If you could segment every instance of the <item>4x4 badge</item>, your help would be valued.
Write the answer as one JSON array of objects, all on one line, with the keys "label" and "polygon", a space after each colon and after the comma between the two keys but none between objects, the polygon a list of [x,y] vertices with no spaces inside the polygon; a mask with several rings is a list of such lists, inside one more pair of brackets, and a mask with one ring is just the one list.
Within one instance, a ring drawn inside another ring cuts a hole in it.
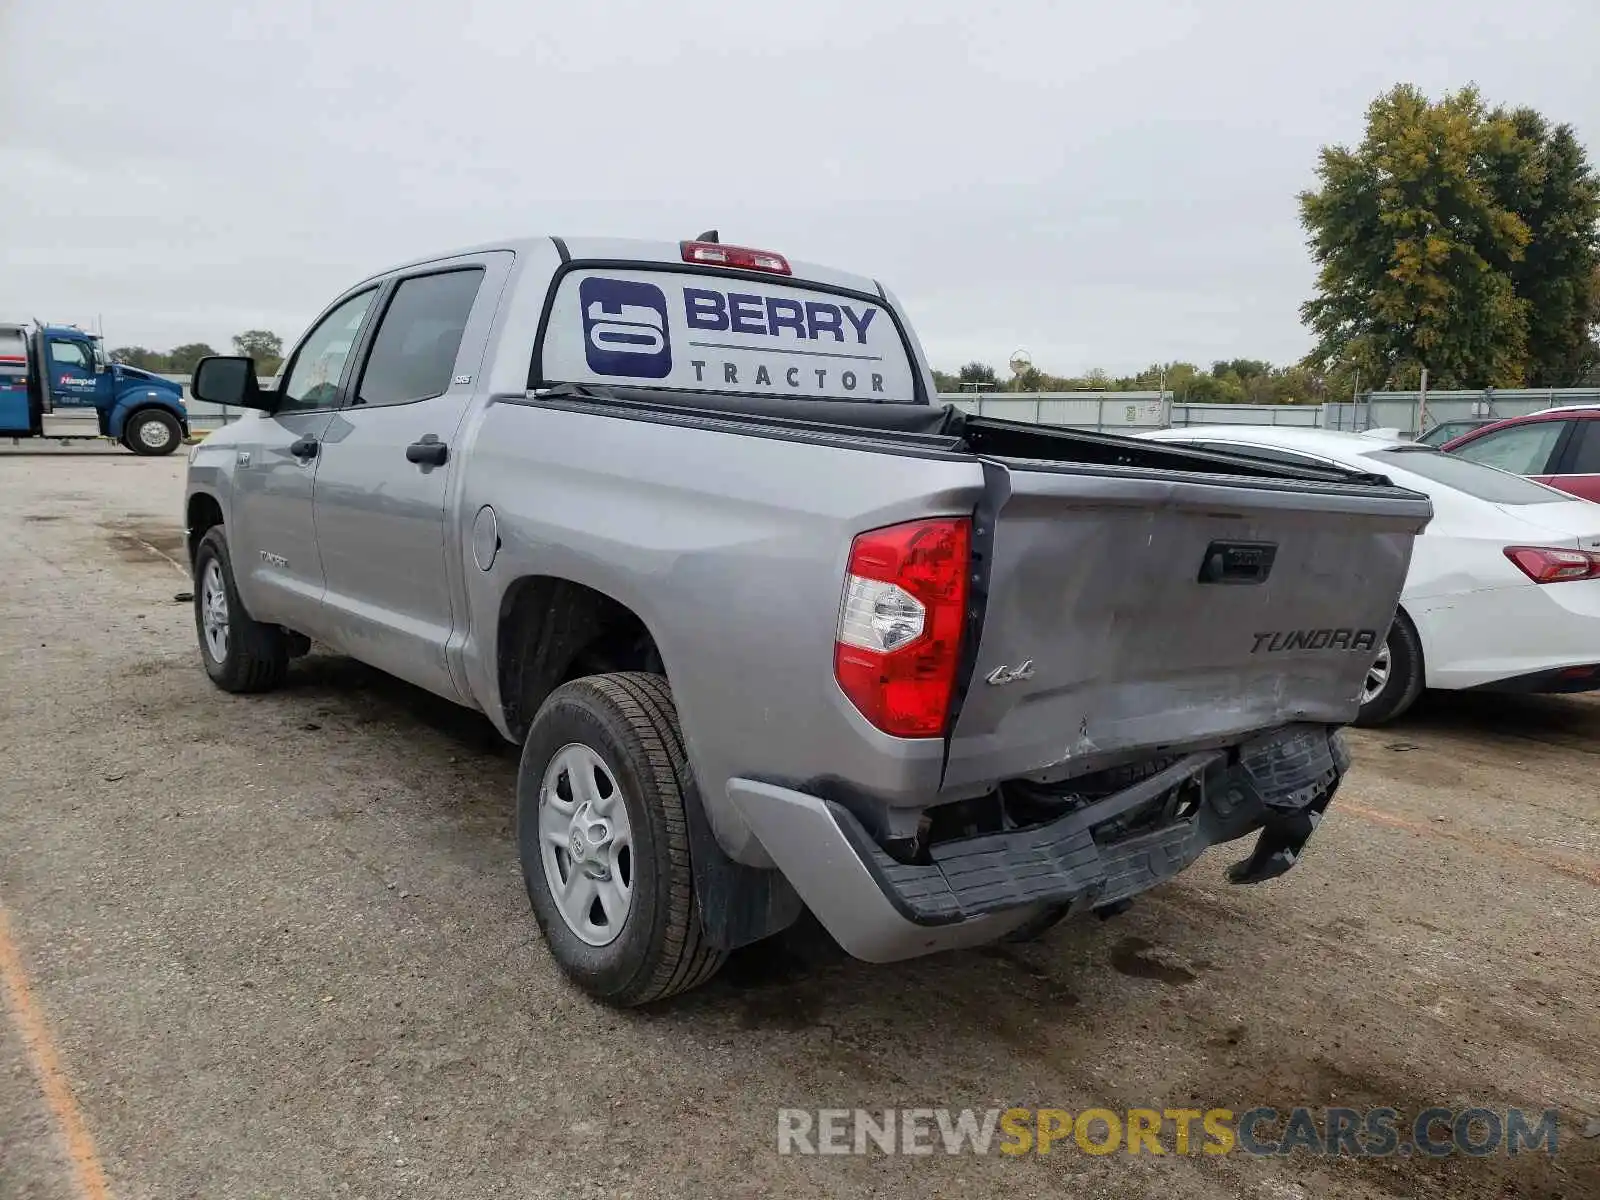
[{"label": "4x4 badge", "polygon": [[986,678],[987,683],[994,686],[999,686],[1020,680],[1026,680],[1032,678],[1035,673],[1034,661],[1030,659],[1014,668],[1007,665],[1002,665],[993,670]]}]

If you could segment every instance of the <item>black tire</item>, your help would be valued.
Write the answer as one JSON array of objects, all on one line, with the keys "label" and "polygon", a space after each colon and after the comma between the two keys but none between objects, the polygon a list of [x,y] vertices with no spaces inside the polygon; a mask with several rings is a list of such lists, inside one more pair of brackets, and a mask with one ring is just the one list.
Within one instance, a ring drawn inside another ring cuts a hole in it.
[{"label": "black tire", "polygon": [[[179,422],[171,413],[159,408],[150,408],[137,411],[129,417],[124,432],[123,443],[138,456],[161,456],[173,453],[182,442],[182,432]],[[156,443],[154,430],[158,426],[165,437]],[[148,432],[152,442],[145,441],[144,432]]]},{"label": "black tire", "polygon": [[[623,1007],[637,1006],[685,992],[706,982],[720,969],[727,955],[704,940],[694,887],[685,805],[695,790],[668,682],[660,675],[629,672],[589,676],[561,686],[547,698],[535,716],[520,761],[517,794],[517,834],[524,878],[531,906],[559,968],[578,986],[600,1001]],[[630,903],[619,934],[608,945],[596,946],[579,937],[562,914],[552,893],[541,855],[539,831],[540,795],[545,772],[558,751],[575,742],[598,754],[619,785],[632,834]]]},{"label": "black tire", "polygon": [[[206,532],[196,551],[194,571],[194,606],[197,637],[205,670],[213,682],[225,691],[236,693],[264,692],[281,686],[287,674],[289,656],[287,639],[282,628],[257,622],[248,615],[238,595],[223,526],[215,526]],[[204,614],[207,601],[206,576],[213,561],[219,569],[227,603],[227,642],[223,659],[216,658],[205,634]]]},{"label": "black tire", "polygon": [[1404,612],[1398,612],[1386,639],[1390,665],[1389,676],[1377,693],[1362,704],[1354,724],[1361,727],[1375,727],[1391,722],[1411,708],[1423,690],[1425,677],[1424,660],[1420,638],[1414,626]]}]

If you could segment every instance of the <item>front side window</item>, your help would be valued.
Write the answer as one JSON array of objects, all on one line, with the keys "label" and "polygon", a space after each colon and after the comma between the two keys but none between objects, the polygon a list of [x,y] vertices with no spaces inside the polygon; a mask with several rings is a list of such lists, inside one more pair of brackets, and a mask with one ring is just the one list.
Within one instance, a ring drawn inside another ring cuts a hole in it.
[{"label": "front side window", "polygon": [[279,391],[281,398],[275,411],[305,411],[331,407],[336,401],[339,382],[365,316],[376,294],[376,289],[370,289],[347,300],[332,311],[308,334],[295,354],[294,362]]},{"label": "front side window", "polygon": [[396,289],[378,327],[353,403],[368,406],[403,404],[442,395],[450,385],[464,330],[484,274],[483,269],[469,269],[416,277],[402,281]]},{"label": "front side window", "polygon": [[1546,472],[1553,449],[1569,423],[1564,421],[1546,420],[1511,427],[1486,434],[1456,449],[1452,453],[1466,460],[1521,475],[1538,475]]},{"label": "front side window", "polygon": [[51,358],[58,367],[74,367],[86,373],[91,370],[91,362],[86,349],[82,344],[74,341],[57,340],[51,339]]}]

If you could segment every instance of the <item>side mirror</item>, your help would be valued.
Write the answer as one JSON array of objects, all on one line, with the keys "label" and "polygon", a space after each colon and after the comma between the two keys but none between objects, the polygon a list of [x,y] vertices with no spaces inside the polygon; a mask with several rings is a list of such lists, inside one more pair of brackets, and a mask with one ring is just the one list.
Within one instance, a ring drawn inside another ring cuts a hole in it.
[{"label": "side mirror", "polygon": [[273,407],[273,397],[264,393],[259,387],[254,360],[248,357],[230,356],[211,356],[199,360],[190,382],[190,391],[193,398],[203,402],[268,411]]}]

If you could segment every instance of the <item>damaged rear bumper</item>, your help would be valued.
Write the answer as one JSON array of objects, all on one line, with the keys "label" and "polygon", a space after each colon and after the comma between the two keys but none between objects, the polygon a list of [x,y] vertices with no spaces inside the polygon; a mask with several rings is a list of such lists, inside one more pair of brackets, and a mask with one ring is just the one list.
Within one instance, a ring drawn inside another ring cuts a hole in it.
[{"label": "damaged rear bumper", "polygon": [[[889,856],[844,806],[791,789],[744,779],[729,781],[728,796],[797,892],[846,951],[866,961],[885,962],[994,940],[1048,909],[1071,905],[1102,907],[1141,893],[1187,868],[1207,847],[1261,831],[1251,854],[1229,870],[1234,882],[1257,882],[1281,874],[1295,863],[1349,766],[1339,731],[1319,724],[1283,728],[1229,751],[1215,750],[1188,755],[1145,780],[1043,825],[935,844],[926,863],[906,864]],[[1101,830],[1107,823],[1182,788],[1186,799],[1177,816],[1158,828],[1112,840]]]}]

